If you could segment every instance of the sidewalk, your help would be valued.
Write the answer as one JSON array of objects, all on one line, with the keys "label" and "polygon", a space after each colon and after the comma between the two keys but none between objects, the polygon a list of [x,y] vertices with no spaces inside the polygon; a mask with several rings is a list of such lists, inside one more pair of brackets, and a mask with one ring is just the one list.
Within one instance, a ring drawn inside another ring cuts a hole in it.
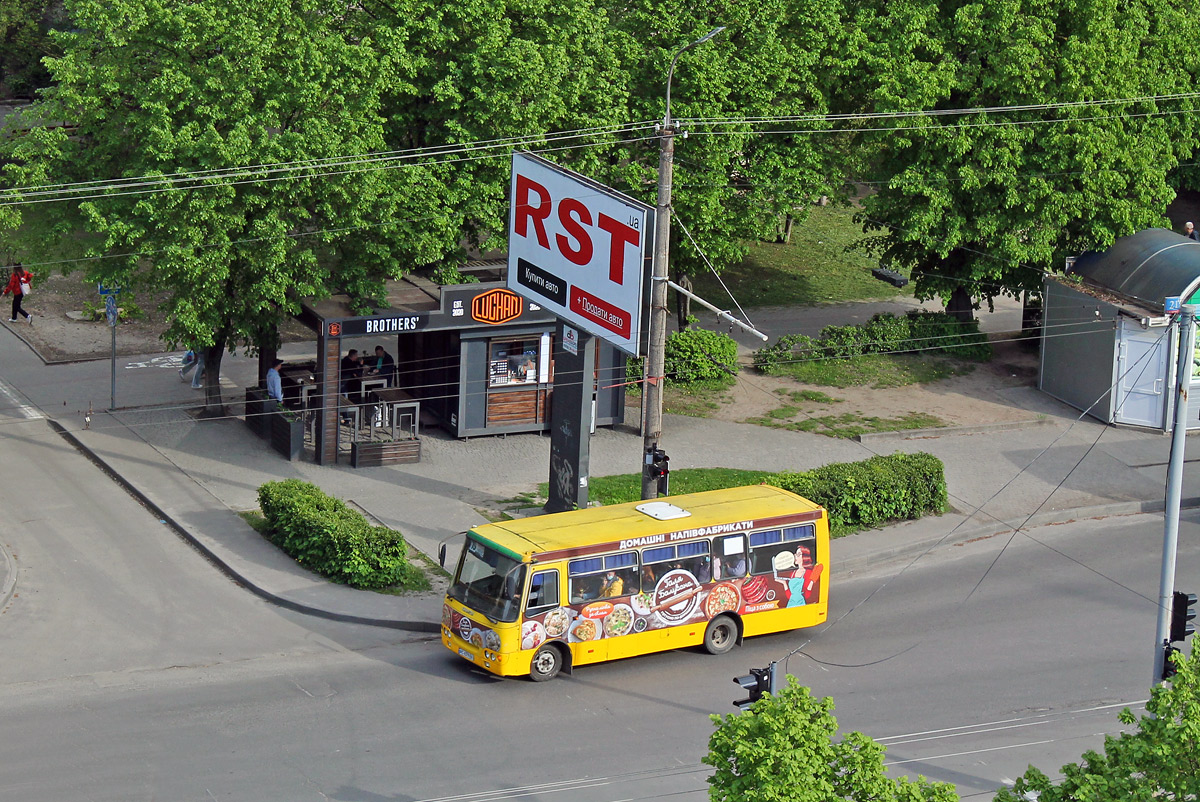
[{"label": "sidewalk", "polygon": [[[345,462],[332,467],[282,459],[237,419],[198,422],[186,412],[198,399],[168,363],[159,369],[137,371],[138,398],[156,398],[162,405],[96,413],[86,431],[73,414],[49,422],[240,584],[263,597],[288,608],[332,619],[423,632],[438,632],[442,606],[440,592],[393,597],[332,584],[304,570],[264,540],[236,513],[257,508],[256,490],[263,482],[288,478],[306,479],[401,532],[413,547],[436,558],[439,542],[486,520],[477,508],[510,499],[548,477],[549,437],[535,434],[455,440],[433,429],[422,431],[422,458],[419,464],[354,470]],[[834,462],[861,460],[875,453],[927,451],[944,461],[954,512],[835,540],[831,569],[840,576],[889,559],[914,556],[939,543],[948,544],[1002,531],[1027,522],[1029,526],[1084,518],[1161,510],[1170,440],[1164,435],[1103,426],[1031,388],[1018,388],[1007,400],[1030,414],[1023,423],[871,436],[861,443],[749,425],[667,415],[663,434],[675,468],[716,466],[776,470],[803,470]],[[639,469],[642,439],[632,427],[598,430],[590,446],[593,476],[633,472]],[[222,368],[227,402],[255,377],[256,360],[229,357]],[[1185,474],[1184,503],[1194,505],[1200,495],[1200,479]],[[303,347],[289,348],[284,358],[305,357]],[[1189,437],[1189,457],[1200,458],[1200,453]]]}]

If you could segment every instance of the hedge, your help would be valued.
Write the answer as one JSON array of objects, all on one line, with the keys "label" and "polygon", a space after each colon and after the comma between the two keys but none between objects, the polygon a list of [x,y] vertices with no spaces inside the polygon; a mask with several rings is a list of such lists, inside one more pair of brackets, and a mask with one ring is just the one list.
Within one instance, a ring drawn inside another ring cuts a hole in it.
[{"label": "hedge", "polygon": [[832,534],[839,535],[862,529],[875,528],[893,521],[916,519],[928,514],[941,514],[949,507],[943,462],[931,454],[920,452],[915,454],[893,454],[851,463],[834,463],[807,472],[782,472],[767,478],[767,483],[799,494],[825,507],[828,513]]},{"label": "hedge", "polygon": [[398,586],[408,589],[424,589],[429,586],[424,574],[408,562],[406,544],[400,532],[383,527],[372,526],[365,517],[340,500],[327,495],[313,484],[295,479],[264,483],[258,493],[260,507],[266,519],[269,539],[300,564],[334,581],[363,589],[371,589]]},{"label": "hedge", "polygon": [[849,326],[825,326],[817,338],[801,335],[785,335],[774,344],[755,351],[752,363],[763,373],[774,373],[789,362],[832,358],[849,358],[872,353],[897,353],[935,351],[970,360],[985,361],[991,359],[992,351],[985,335],[979,331],[977,320],[964,323],[944,312],[911,311],[902,316],[886,313],[875,315],[866,324]]}]

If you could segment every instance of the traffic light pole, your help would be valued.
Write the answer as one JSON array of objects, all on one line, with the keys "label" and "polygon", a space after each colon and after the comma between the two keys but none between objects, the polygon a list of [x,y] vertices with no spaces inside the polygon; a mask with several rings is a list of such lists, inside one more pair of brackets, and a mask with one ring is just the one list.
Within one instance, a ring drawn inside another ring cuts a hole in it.
[{"label": "traffic light pole", "polygon": [[1195,337],[1196,306],[1184,305],[1181,309],[1177,325],[1178,360],[1174,420],[1168,469],[1164,514],[1164,533],[1154,660],[1153,685],[1163,681],[1165,662],[1169,640],[1178,533],[1187,424],[1188,392],[1191,377]]},{"label": "traffic light pole", "polygon": [[658,482],[650,474],[650,457],[661,439],[667,308],[667,291],[671,214],[671,202],[675,127],[671,117],[671,86],[674,68],[680,55],[688,49],[711,39],[726,28],[719,26],[708,33],[676,50],[672,57],[667,75],[665,112],[660,135],[660,153],[658,175],[654,247],[647,355],[643,396],[644,415],[642,425],[644,439],[642,475],[642,499],[652,499],[658,496]]}]

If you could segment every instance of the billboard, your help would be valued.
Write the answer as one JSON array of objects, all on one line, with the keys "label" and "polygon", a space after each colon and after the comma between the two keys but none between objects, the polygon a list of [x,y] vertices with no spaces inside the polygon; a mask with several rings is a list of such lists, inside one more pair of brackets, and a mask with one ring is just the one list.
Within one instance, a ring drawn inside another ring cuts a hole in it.
[{"label": "billboard", "polygon": [[511,180],[507,287],[573,325],[605,340],[621,351],[637,356],[645,335],[653,245],[654,208],[531,154],[513,153]]}]

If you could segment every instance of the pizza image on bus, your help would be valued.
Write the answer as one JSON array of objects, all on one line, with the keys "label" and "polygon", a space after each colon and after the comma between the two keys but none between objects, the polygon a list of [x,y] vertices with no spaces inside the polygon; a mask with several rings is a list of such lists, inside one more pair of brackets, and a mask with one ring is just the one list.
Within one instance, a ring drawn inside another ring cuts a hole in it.
[{"label": "pizza image on bus", "polygon": [[[731,627],[738,639],[814,626],[827,622],[830,575],[820,567],[830,565],[828,515],[821,506],[781,488],[753,485],[483,524],[467,532],[445,598],[441,639],[448,651],[494,674],[544,680],[589,664],[701,644],[714,655],[729,650]],[[791,568],[774,562],[781,553],[792,556]]]},{"label": "pizza image on bus", "polygon": [[740,605],[740,595],[736,586],[730,583],[720,583],[711,588],[705,600],[704,605],[706,617],[710,619],[724,612],[736,611]]}]

